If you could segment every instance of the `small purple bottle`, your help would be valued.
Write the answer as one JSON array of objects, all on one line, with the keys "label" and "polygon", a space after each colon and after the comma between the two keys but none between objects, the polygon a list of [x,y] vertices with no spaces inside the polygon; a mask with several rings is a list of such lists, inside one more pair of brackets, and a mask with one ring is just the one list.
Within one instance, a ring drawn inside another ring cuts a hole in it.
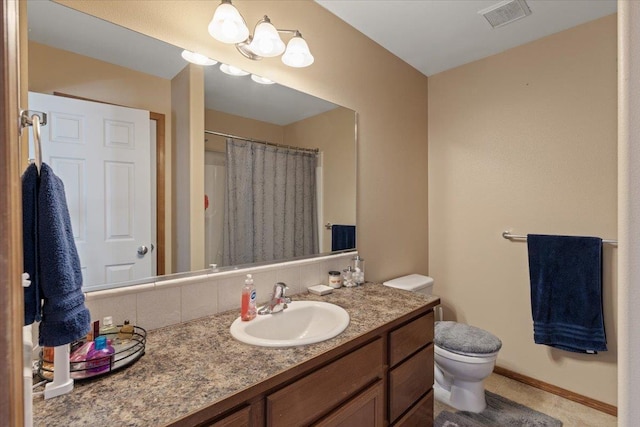
[{"label": "small purple bottle", "polygon": [[111,345],[108,345],[106,337],[102,335],[97,337],[94,342],[94,347],[87,353],[86,362],[87,370],[89,374],[96,374],[110,371],[112,363],[113,355],[115,351]]}]

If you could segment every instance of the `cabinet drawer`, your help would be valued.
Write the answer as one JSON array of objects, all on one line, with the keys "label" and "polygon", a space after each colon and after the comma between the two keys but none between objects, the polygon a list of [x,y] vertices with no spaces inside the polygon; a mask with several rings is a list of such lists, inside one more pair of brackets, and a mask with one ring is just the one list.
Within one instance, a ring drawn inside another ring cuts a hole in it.
[{"label": "cabinet drawer", "polygon": [[434,405],[433,389],[428,394],[423,397],[419,402],[394,425],[394,427],[429,427],[433,425]]},{"label": "cabinet drawer", "polygon": [[434,333],[434,317],[433,310],[426,314],[397,329],[389,334],[389,340],[390,366],[394,366],[413,353],[420,348],[433,341]]},{"label": "cabinet drawer", "polygon": [[389,377],[390,403],[389,407],[390,413],[390,421],[393,422],[403,413],[408,409],[423,395],[432,388],[434,376],[433,344],[430,344],[391,371]]},{"label": "cabinet drawer", "polygon": [[383,375],[384,355],[383,343],[380,338],[323,367],[279,391],[267,396],[267,426],[289,426],[307,425],[352,396],[367,385]]}]

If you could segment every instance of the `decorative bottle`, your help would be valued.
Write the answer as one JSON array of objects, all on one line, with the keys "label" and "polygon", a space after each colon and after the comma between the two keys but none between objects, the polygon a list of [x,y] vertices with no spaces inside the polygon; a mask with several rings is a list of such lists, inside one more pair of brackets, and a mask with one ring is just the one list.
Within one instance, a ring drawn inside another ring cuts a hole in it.
[{"label": "decorative bottle", "polygon": [[353,276],[353,280],[357,286],[361,285],[365,283],[365,273],[364,260],[358,254],[352,259],[353,263],[353,267],[354,271]]},{"label": "decorative bottle", "polygon": [[99,330],[100,335],[113,335],[117,334],[119,330],[118,327],[113,324],[113,320],[111,316],[108,316],[103,318],[103,325]]},{"label": "decorative bottle", "polygon": [[98,336],[94,342],[94,347],[88,351],[86,359],[86,365],[89,375],[107,372],[111,370],[113,355],[115,351],[113,347],[107,343],[107,340],[105,336]]},{"label": "decorative bottle", "polygon": [[244,321],[249,321],[255,318],[256,314],[256,291],[251,274],[247,274],[246,278],[245,283],[242,289],[241,310],[241,319]]},{"label": "decorative bottle", "polygon": [[120,329],[117,336],[121,343],[125,343],[132,339],[134,333],[134,329],[133,325],[130,324],[129,320],[125,320],[123,325]]}]

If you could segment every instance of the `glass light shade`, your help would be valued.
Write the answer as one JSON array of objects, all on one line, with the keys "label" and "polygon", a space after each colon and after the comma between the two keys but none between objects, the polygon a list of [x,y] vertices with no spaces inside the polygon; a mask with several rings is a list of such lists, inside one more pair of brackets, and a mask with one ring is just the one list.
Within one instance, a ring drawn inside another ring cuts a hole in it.
[{"label": "glass light shade", "polygon": [[181,53],[182,58],[189,62],[199,65],[205,66],[209,66],[217,64],[218,62],[204,55],[186,50],[183,50],[182,55]]},{"label": "glass light shade", "polygon": [[262,21],[256,26],[252,41],[249,46],[249,49],[256,54],[263,57],[274,57],[283,53],[285,49],[285,44],[281,39],[275,27],[268,21]]},{"label": "glass light shade", "polygon": [[224,43],[234,44],[244,41],[249,37],[249,30],[246,25],[244,20],[236,8],[230,3],[222,3],[216,9],[212,19],[208,26],[208,33],[214,38]]},{"label": "glass light shade", "polygon": [[314,58],[311,54],[305,40],[300,36],[295,36],[289,41],[285,52],[282,57],[283,63],[289,66],[299,68],[306,67],[310,65],[314,62]]},{"label": "glass light shade", "polygon": [[245,76],[249,74],[249,73],[237,67],[231,65],[225,64],[221,64],[220,69],[220,70],[226,74],[234,76]]},{"label": "glass light shade", "polygon": [[254,82],[267,85],[274,84],[275,82],[269,79],[253,74],[252,73],[251,78]]}]

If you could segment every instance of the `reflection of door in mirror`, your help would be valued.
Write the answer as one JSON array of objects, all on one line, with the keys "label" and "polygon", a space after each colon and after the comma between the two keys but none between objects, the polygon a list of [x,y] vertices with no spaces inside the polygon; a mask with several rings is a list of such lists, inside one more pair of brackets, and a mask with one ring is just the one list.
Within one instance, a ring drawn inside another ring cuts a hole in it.
[{"label": "reflection of door in mirror", "polygon": [[97,285],[140,279],[155,274],[152,231],[155,227],[151,208],[154,198],[150,176],[150,131],[149,112],[100,103],[30,92],[29,97],[30,108],[47,113],[48,123],[42,135],[42,147],[43,161],[50,165],[63,181],[74,234],[82,268],[84,290],[90,290]]},{"label": "reflection of door in mirror", "polygon": [[205,151],[205,158],[205,262],[209,265],[214,264],[222,266],[223,244],[223,226],[224,204],[225,182],[226,169],[225,164],[225,154],[211,151]]}]

